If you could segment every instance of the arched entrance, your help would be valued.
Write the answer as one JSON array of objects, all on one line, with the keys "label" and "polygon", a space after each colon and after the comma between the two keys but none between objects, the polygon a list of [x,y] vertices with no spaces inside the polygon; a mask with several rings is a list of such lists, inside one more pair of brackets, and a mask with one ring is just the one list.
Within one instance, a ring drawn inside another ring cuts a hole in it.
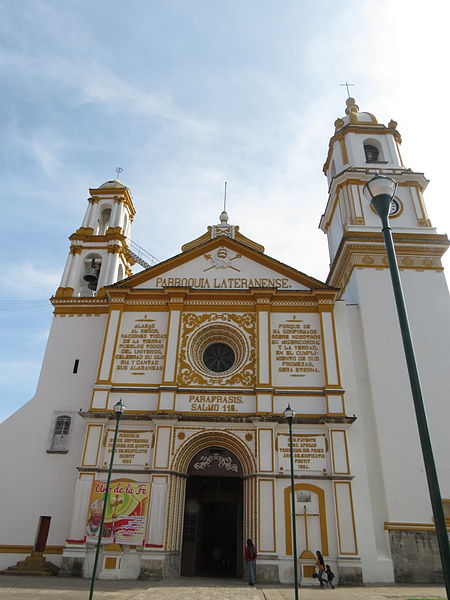
[{"label": "arched entrance", "polygon": [[194,455],[189,464],[187,474],[181,564],[181,574],[187,576],[242,577],[243,522],[243,470],[240,462],[233,452],[220,446],[210,446],[201,450]]}]

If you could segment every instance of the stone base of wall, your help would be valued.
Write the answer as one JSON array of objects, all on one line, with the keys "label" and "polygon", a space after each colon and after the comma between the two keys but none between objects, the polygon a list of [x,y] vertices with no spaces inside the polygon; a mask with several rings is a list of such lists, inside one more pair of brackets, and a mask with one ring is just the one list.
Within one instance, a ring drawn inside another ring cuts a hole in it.
[{"label": "stone base of wall", "polygon": [[180,576],[180,553],[158,553],[160,552],[142,555],[141,562],[141,568],[139,576],[139,579],[172,578]]},{"label": "stone base of wall", "polygon": [[262,564],[257,562],[256,565],[255,578],[257,583],[280,583],[279,578],[279,571],[278,564]]},{"label": "stone base of wall", "polygon": [[339,566],[339,585],[346,585],[348,586],[353,585],[358,586],[363,584],[362,568],[358,566],[347,567],[345,566]]},{"label": "stone base of wall", "polygon": [[59,576],[74,577],[82,577],[83,575],[84,558],[80,557],[75,557],[63,556],[59,573],[58,574]]},{"label": "stone base of wall", "polygon": [[396,583],[443,583],[443,577],[439,551],[436,535],[435,531],[416,531],[390,530],[389,535],[392,558],[394,569],[394,577]]}]

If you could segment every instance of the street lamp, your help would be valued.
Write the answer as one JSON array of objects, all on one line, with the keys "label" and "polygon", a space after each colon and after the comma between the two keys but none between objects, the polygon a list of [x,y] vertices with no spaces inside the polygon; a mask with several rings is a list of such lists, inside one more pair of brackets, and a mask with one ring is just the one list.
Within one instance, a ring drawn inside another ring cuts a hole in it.
[{"label": "street lamp", "polygon": [[103,502],[103,507],[101,521],[98,531],[98,538],[91,582],[89,596],[89,600],[92,600],[94,590],[97,567],[100,551],[107,505],[109,494],[109,490],[115,452],[119,428],[120,419],[126,407],[125,407],[121,398],[113,407],[114,413],[115,411],[116,423],[115,432],[113,442],[107,479]]},{"label": "street lamp", "polygon": [[390,207],[396,191],[397,183],[393,180],[377,173],[364,187],[363,192],[378,214],[381,220],[393,288],[409,377],[426,474],[443,570],[444,580],[448,599],[450,600],[450,550],[446,524],[442,504],[439,486],[423,401],[420,382],[411,335],[408,317],[398,267],[389,220]]},{"label": "street lamp", "polygon": [[291,407],[289,403],[283,413],[288,423],[289,427],[290,462],[291,490],[291,516],[292,520],[293,542],[294,579],[294,586],[295,600],[298,600],[298,582],[297,559],[297,550],[296,527],[295,501],[294,478],[293,442],[292,437],[292,427],[293,419],[295,416],[295,412]]}]

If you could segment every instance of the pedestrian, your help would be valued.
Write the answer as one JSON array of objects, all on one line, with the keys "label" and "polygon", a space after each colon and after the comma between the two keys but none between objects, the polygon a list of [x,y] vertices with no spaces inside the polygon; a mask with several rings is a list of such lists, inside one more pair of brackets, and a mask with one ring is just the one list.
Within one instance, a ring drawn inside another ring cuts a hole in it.
[{"label": "pedestrian", "polygon": [[248,584],[253,587],[255,583],[255,565],[257,554],[256,549],[251,539],[247,539],[245,550],[245,560],[247,561],[248,575]]},{"label": "pedestrian", "polygon": [[327,576],[327,580],[332,589],[335,589],[335,587],[332,582],[335,577],[334,573],[332,572],[329,564],[326,564],[325,572]]},{"label": "pedestrian", "polygon": [[325,583],[322,577],[325,571],[325,565],[323,557],[320,551],[316,551],[316,555],[317,559],[316,563],[317,571],[317,578],[320,584],[320,587],[323,588]]}]

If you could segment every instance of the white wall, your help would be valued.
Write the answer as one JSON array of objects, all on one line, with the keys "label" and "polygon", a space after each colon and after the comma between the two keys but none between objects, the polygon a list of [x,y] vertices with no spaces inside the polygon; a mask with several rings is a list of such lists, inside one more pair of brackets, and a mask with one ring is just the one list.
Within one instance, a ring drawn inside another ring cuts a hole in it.
[{"label": "white wall", "polygon": [[[73,495],[77,473],[76,468],[80,461],[85,427],[84,420],[74,413],[68,454],[48,454],[51,428],[55,411],[68,411],[77,413],[79,409],[87,410],[90,403],[92,388],[96,376],[106,320],[106,315],[92,316],[55,317],[52,325],[36,395],[16,413],[0,425],[0,471],[2,475],[2,498],[0,516],[1,545],[34,545],[40,516],[52,516],[47,545],[64,545],[72,509]],[[15,563],[17,558],[0,553],[0,569]],[[72,373],[75,358],[80,360],[77,374]]]}]

